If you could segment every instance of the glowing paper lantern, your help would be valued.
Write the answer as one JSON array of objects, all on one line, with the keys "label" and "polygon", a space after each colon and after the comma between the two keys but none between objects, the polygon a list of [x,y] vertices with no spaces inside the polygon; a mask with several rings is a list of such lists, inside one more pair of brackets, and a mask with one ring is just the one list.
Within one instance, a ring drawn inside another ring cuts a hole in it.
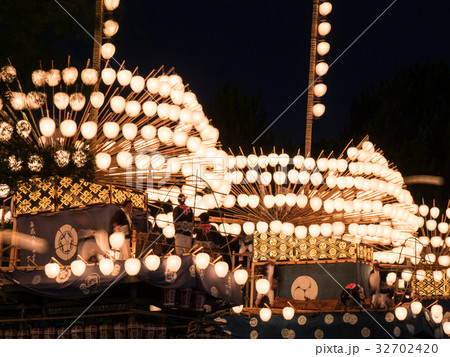
[{"label": "glowing paper lantern", "polygon": [[269,224],[270,229],[273,233],[278,234],[281,232],[282,228],[282,222],[278,220],[277,220],[270,222],[270,226]]},{"label": "glowing paper lantern", "polygon": [[90,97],[90,99],[91,103],[94,108],[99,108],[103,105],[104,101],[104,94],[101,92],[93,92]]},{"label": "glowing paper lantern", "polygon": [[398,320],[401,321],[405,320],[407,316],[408,312],[406,308],[402,306],[400,306],[395,309],[395,315]]},{"label": "glowing paper lantern", "polygon": [[95,157],[97,167],[102,170],[105,170],[109,168],[111,161],[111,157],[109,154],[105,153],[97,153]]},{"label": "glowing paper lantern", "polygon": [[260,294],[266,294],[269,292],[270,288],[270,282],[266,279],[262,278],[264,279],[258,279],[256,282],[256,289],[259,295]]},{"label": "glowing paper lantern", "polygon": [[91,86],[96,84],[98,81],[98,73],[95,69],[91,68],[85,68],[81,73],[81,78],[84,84],[87,85]]},{"label": "glowing paper lantern", "polygon": [[289,306],[288,306],[284,308],[283,307],[282,313],[285,320],[290,320],[294,317],[295,311],[293,307]]},{"label": "glowing paper lantern", "polygon": [[329,52],[330,48],[330,44],[324,40],[317,45],[317,52],[320,56],[324,56],[325,55]]},{"label": "glowing paper lantern", "polygon": [[103,132],[105,136],[109,139],[113,139],[119,134],[120,128],[119,124],[118,124],[114,122],[105,122],[103,126]]},{"label": "glowing paper lantern", "polygon": [[102,57],[107,60],[113,57],[115,53],[116,48],[115,47],[112,43],[106,43],[102,45],[101,52]]},{"label": "glowing paper lantern", "polygon": [[430,311],[433,316],[436,317],[440,317],[443,313],[443,307],[440,305],[438,304],[436,304],[432,306]]},{"label": "glowing paper lantern", "polygon": [[48,117],[43,117],[45,118],[40,119],[39,124],[39,128],[43,136],[48,137],[54,136],[52,135],[54,134],[56,127],[56,125],[54,120]]},{"label": "glowing paper lantern", "polygon": [[320,15],[325,16],[327,16],[332,10],[332,4],[329,2],[323,2],[323,3],[319,5],[319,11]]},{"label": "glowing paper lantern", "polygon": [[117,79],[120,85],[125,86],[129,85],[131,81],[132,77],[132,72],[128,70],[123,69],[117,72]]},{"label": "glowing paper lantern", "polygon": [[141,268],[141,263],[139,259],[134,258],[130,258],[126,260],[124,266],[126,273],[131,276],[134,276],[138,274]]},{"label": "glowing paper lantern", "polygon": [[216,263],[214,267],[216,273],[219,278],[224,278],[228,273],[229,268],[228,263],[227,263],[223,261],[220,261]]},{"label": "glowing paper lantern", "polygon": [[311,236],[314,237],[318,237],[320,234],[320,226],[316,224],[313,224],[309,226],[308,230]]},{"label": "glowing paper lantern", "polygon": [[262,234],[267,232],[269,226],[267,222],[259,221],[256,226],[258,233]]},{"label": "glowing paper lantern", "polygon": [[60,124],[60,130],[62,135],[66,137],[71,137],[75,135],[77,128],[76,122],[74,120],[66,119],[67,120],[63,120]]},{"label": "glowing paper lantern", "polygon": [[111,274],[114,268],[114,262],[110,259],[102,259],[99,264],[99,268],[102,273],[102,274],[106,276]]},{"label": "glowing paper lantern", "polygon": [[269,321],[271,317],[272,313],[270,309],[268,308],[262,308],[259,314],[262,321],[265,322]]},{"label": "glowing paper lantern", "polygon": [[319,24],[318,28],[318,32],[321,36],[325,36],[330,33],[331,29],[331,27],[330,23],[326,22],[323,22]]},{"label": "glowing paper lantern", "polygon": [[86,268],[86,264],[81,260],[75,260],[70,264],[72,273],[76,276],[80,276],[84,273]]},{"label": "glowing paper lantern", "polygon": [[198,268],[199,269],[206,269],[208,266],[210,262],[210,258],[209,254],[205,253],[198,253],[196,257],[196,265]]},{"label": "glowing paper lantern", "polygon": [[60,271],[60,267],[59,264],[55,263],[49,263],[47,264],[46,264],[44,269],[45,273],[48,278],[53,279],[57,277]]},{"label": "glowing paper lantern", "polygon": [[433,271],[433,277],[434,281],[438,282],[442,280],[443,276],[443,272],[441,271]]},{"label": "glowing paper lantern", "polygon": [[426,272],[424,270],[420,269],[416,271],[416,276],[417,280],[422,281],[426,278]]},{"label": "glowing paper lantern", "polygon": [[322,206],[322,200],[318,197],[312,197],[310,200],[310,205],[313,210],[314,211],[318,211]]},{"label": "glowing paper lantern", "polygon": [[176,255],[172,255],[167,258],[167,269],[172,272],[176,272],[180,269],[182,262],[180,257]]},{"label": "glowing paper lantern", "polygon": [[160,259],[157,255],[151,254],[153,255],[148,255],[145,260],[145,265],[149,271],[156,271],[160,265]]},{"label": "glowing paper lantern", "polygon": [[103,32],[106,37],[110,37],[114,36],[117,32],[119,28],[119,24],[115,21],[110,19],[110,20],[105,21],[103,25]]},{"label": "glowing paper lantern", "polygon": [[397,276],[397,274],[393,272],[392,272],[388,273],[388,274],[386,278],[386,281],[388,285],[393,285],[395,283]]},{"label": "glowing paper lantern", "polygon": [[241,313],[243,309],[243,305],[238,305],[240,306],[236,306],[232,307],[233,312],[237,314]]},{"label": "glowing paper lantern", "polygon": [[113,11],[114,10],[119,6],[120,2],[120,0],[104,0],[104,4],[105,8],[109,11]]},{"label": "glowing paper lantern", "polygon": [[248,276],[248,274],[246,270],[242,269],[237,269],[234,273],[234,278],[237,284],[242,285],[243,285],[247,282]]},{"label": "glowing paper lantern", "polygon": [[97,125],[95,122],[91,121],[87,121],[81,125],[81,133],[84,138],[88,140],[94,138],[97,132]]},{"label": "glowing paper lantern", "polygon": [[103,81],[106,85],[110,85],[113,84],[116,78],[116,73],[114,69],[110,68],[104,68],[101,73],[101,77]]},{"label": "glowing paper lantern", "polygon": [[111,108],[114,112],[114,113],[119,114],[123,112],[125,108],[126,104],[126,102],[124,98],[120,96],[115,96],[111,98],[110,104]]},{"label": "glowing paper lantern", "polygon": [[307,227],[303,226],[298,226],[296,227],[295,228],[295,236],[300,239],[304,239],[306,236],[308,231]]},{"label": "glowing paper lantern", "polygon": [[68,67],[63,70],[61,74],[62,74],[62,78],[65,84],[67,85],[71,85],[75,83],[77,79],[78,75],[78,71],[77,68],[73,67]]},{"label": "glowing paper lantern", "polygon": [[145,85],[145,80],[143,77],[139,76],[133,76],[130,81],[130,87],[134,93],[139,93],[144,89]]},{"label": "glowing paper lantern", "polygon": [[109,237],[109,241],[112,249],[119,250],[123,245],[125,241],[125,236],[123,232],[115,232]]},{"label": "glowing paper lantern", "polygon": [[[125,111],[129,117],[135,117],[139,115],[141,108],[141,106],[139,102],[137,101],[128,101],[125,106]],[[132,123],[127,123],[130,124]]]},{"label": "glowing paper lantern", "polygon": [[318,76],[322,76],[326,74],[328,70],[328,64],[324,62],[321,62],[316,65],[316,73]]},{"label": "glowing paper lantern", "polygon": [[320,83],[314,86],[314,95],[317,97],[322,97],[327,91],[327,86],[325,84],[321,83]]},{"label": "glowing paper lantern", "polygon": [[413,272],[410,270],[403,270],[402,274],[401,272],[402,279],[403,279],[407,282],[409,282],[411,280]]},{"label": "glowing paper lantern", "polygon": [[413,314],[415,315],[419,314],[422,310],[423,307],[421,302],[417,301],[413,301],[415,302],[412,302],[410,307]]}]

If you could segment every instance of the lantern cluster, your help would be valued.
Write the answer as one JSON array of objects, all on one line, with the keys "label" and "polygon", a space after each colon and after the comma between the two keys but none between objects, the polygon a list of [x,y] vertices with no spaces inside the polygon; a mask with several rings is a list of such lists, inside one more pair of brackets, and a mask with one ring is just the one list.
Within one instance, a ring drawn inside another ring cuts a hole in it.
[{"label": "lantern cluster", "polygon": [[331,26],[327,18],[332,10],[332,6],[330,2],[326,1],[321,1],[318,10],[318,19],[316,53],[317,58],[315,72],[316,76],[317,75],[313,89],[314,99],[314,104],[312,110],[314,117],[318,118],[322,117],[325,111],[325,106],[320,101],[327,91],[327,86],[323,83],[322,78],[328,71],[328,64],[323,60],[330,50],[330,44],[326,40],[326,36],[331,32]]},{"label": "lantern cluster", "polygon": [[112,12],[120,5],[120,0],[105,0],[103,3],[105,8],[107,11],[106,15],[109,15],[107,20],[103,24],[103,38],[108,41],[102,45],[101,52],[102,58],[108,60],[114,56],[116,48],[111,42],[112,37],[118,33],[119,25],[116,21],[112,19]]}]

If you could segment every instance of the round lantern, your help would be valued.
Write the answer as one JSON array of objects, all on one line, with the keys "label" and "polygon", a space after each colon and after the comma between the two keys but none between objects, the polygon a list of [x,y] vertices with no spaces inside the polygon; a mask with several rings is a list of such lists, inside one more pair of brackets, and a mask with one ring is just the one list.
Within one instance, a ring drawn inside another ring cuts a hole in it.
[{"label": "round lantern", "polygon": [[51,87],[54,87],[59,84],[59,83],[61,79],[61,73],[59,70],[55,69],[52,69],[47,72],[46,79],[47,84]]},{"label": "round lantern", "polygon": [[317,97],[321,97],[325,94],[327,90],[327,86],[325,84],[321,83],[320,83],[314,86],[314,95]]},{"label": "round lantern", "polygon": [[157,78],[149,78],[147,81],[147,87],[148,91],[152,94],[157,94],[159,90],[160,84],[160,80]]},{"label": "round lantern", "polygon": [[156,129],[154,126],[150,125],[145,125],[141,130],[141,135],[144,140],[151,140],[155,138],[156,134]]},{"label": "round lantern", "polygon": [[131,167],[133,160],[132,154],[130,152],[124,151],[122,151],[118,153],[116,159],[119,166],[124,169]]},{"label": "round lantern", "polygon": [[329,67],[327,63],[323,62],[321,62],[316,65],[316,73],[318,76],[322,76],[326,74],[328,70]]},{"label": "round lantern", "polygon": [[446,267],[450,265],[450,256],[446,255],[442,255],[438,257],[438,261],[439,265]]},{"label": "round lantern", "polygon": [[269,292],[270,288],[270,282],[266,279],[262,278],[264,279],[258,279],[256,282],[256,289],[259,295],[260,294],[266,294]]},{"label": "round lantern", "polygon": [[259,314],[262,321],[265,322],[269,321],[271,317],[272,313],[270,309],[268,308],[262,308]]},{"label": "round lantern", "polygon": [[171,272],[176,272],[180,269],[182,262],[181,258],[179,256],[175,255],[172,255],[167,258],[167,269]]},{"label": "round lantern", "polygon": [[240,306],[236,306],[232,307],[233,312],[237,314],[241,313],[243,309],[243,305],[238,305]]},{"label": "round lantern", "polygon": [[59,110],[63,110],[66,109],[69,104],[70,99],[68,95],[67,94],[62,92],[59,92],[54,94],[53,101],[55,105]]},{"label": "round lantern", "polygon": [[322,200],[318,197],[312,197],[310,200],[310,205],[313,210],[314,211],[318,211],[322,206]]},{"label": "round lantern", "polygon": [[91,121],[87,121],[81,125],[81,133],[84,138],[88,140],[94,138],[97,132],[97,125],[95,122]]},{"label": "round lantern", "polygon": [[443,329],[444,333],[446,333],[449,337],[450,335],[450,321],[446,321],[448,322],[444,322],[443,325]]},{"label": "round lantern", "polygon": [[395,309],[395,315],[398,320],[401,321],[405,320],[407,316],[408,312],[408,311],[405,307],[401,306],[400,306]]},{"label": "round lantern", "polygon": [[141,268],[141,263],[139,259],[135,258],[130,258],[125,261],[124,268],[128,275],[133,276],[137,275],[139,272]]},{"label": "round lantern", "polygon": [[57,277],[60,271],[60,267],[59,264],[55,263],[49,263],[45,265],[45,273],[48,278],[53,279]]},{"label": "round lantern", "polygon": [[426,276],[426,274],[425,270],[420,269],[416,271],[416,277],[418,281],[422,281],[425,280]]},{"label": "round lantern", "polygon": [[73,120],[72,120],[66,119],[68,120],[63,120],[60,124],[60,128],[61,134],[65,137],[71,137],[75,135],[77,128],[76,122]]},{"label": "round lantern", "polygon": [[75,83],[78,76],[78,70],[74,67],[67,67],[69,68],[65,68],[62,72],[62,78],[65,84],[67,85],[71,85]]},{"label": "round lantern", "polygon": [[411,280],[413,272],[410,270],[403,270],[401,274],[402,278],[403,279],[407,282],[409,282]]},{"label": "round lantern", "polygon": [[163,126],[158,129],[158,136],[159,140],[163,143],[167,143],[171,140],[173,133],[171,129],[167,127]]},{"label": "round lantern", "polygon": [[[282,224],[282,231],[285,235],[290,236],[292,236],[294,234],[295,228],[294,224],[293,224],[289,222],[286,222]],[[330,226],[331,228],[331,225]]]},{"label": "round lantern", "polygon": [[198,253],[196,257],[196,264],[197,268],[202,270],[207,268],[208,267],[210,262],[210,258],[209,254],[205,253]]},{"label": "round lantern", "polygon": [[285,320],[292,320],[293,316],[294,318],[295,311],[293,307],[289,306],[283,308],[282,313]]},{"label": "round lantern", "polygon": [[430,311],[433,316],[437,318],[441,316],[443,313],[443,307],[440,305],[436,304],[432,306]]},{"label": "round lantern", "polygon": [[438,270],[437,271],[433,271],[433,280],[436,282],[438,282],[442,280],[443,278],[443,272]]},{"label": "round lantern", "polygon": [[131,79],[130,83],[130,87],[134,93],[139,93],[144,89],[145,85],[145,80],[143,77],[139,76],[133,76]]},{"label": "round lantern", "polygon": [[410,307],[413,314],[415,315],[419,314],[422,310],[423,307],[421,302],[417,301],[413,301],[415,302],[412,302]]},{"label": "round lantern", "polygon": [[109,154],[105,153],[97,153],[95,157],[97,167],[102,170],[104,170],[108,169],[111,163],[111,157]]},{"label": "round lantern", "polygon": [[[42,70],[36,70],[32,72],[32,80],[33,84],[37,87],[41,87],[45,85],[46,72]],[[63,79],[64,77],[64,69],[63,71]],[[75,79],[76,81],[76,78]]]},{"label": "round lantern", "polygon": [[229,270],[229,264],[223,261],[220,261],[216,263],[214,267],[216,273],[219,278],[223,278],[227,275]]},{"label": "round lantern", "polygon": [[320,226],[316,224],[313,224],[309,226],[308,231],[309,229],[309,234],[313,237],[318,237],[320,234]]},{"label": "round lantern", "polygon": [[319,24],[318,28],[318,32],[321,36],[325,36],[330,33],[331,29],[331,26],[329,22],[323,22]]},{"label": "round lantern", "polygon": [[95,85],[98,81],[98,73],[95,69],[91,68],[85,68],[81,73],[81,78],[84,84],[90,86]]},{"label": "round lantern", "polygon": [[109,237],[109,241],[112,249],[119,250],[123,245],[125,241],[125,236],[123,232],[115,232]]},{"label": "round lantern", "polygon": [[[132,123],[127,123],[123,125],[122,130],[123,135],[125,139],[131,141],[136,137],[138,129],[137,128],[136,124]],[[128,105],[130,102],[126,104]]]},{"label": "round lantern", "polygon": [[110,20],[105,21],[103,25],[103,32],[106,37],[110,37],[114,36],[117,32],[119,28],[119,24],[115,21],[110,19]]},{"label": "round lantern", "polygon": [[281,232],[282,228],[282,222],[278,220],[277,220],[270,222],[269,226],[271,231],[276,234],[279,234]]},{"label": "round lantern", "polygon": [[103,126],[103,132],[105,136],[109,139],[113,139],[119,134],[120,128],[119,124],[118,124],[114,122],[105,122]]},{"label": "round lantern", "polygon": [[257,223],[256,228],[258,232],[258,233],[263,234],[261,233],[266,233],[268,229],[268,223],[266,222],[261,221]]},{"label": "round lantern", "polygon": [[156,256],[158,255],[150,254],[152,255],[148,255],[145,259],[145,265],[149,271],[155,271],[159,268],[160,264],[160,257]]},{"label": "round lantern", "polygon": [[107,60],[113,57],[115,53],[116,48],[115,47],[112,43],[106,43],[102,45],[101,52],[102,57]]},{"label": "round lantern", "polygon": [[329,2],[323,2],[323,3],[319,5],[319,11],[320,15],[325,16],[327,16],[332,10],[332,4]]},{"label": "round lantern", "polygon": [[56,127],[56,125],[54,120],[48,117],[43,117],[39,122],[39,128],[43,136],[48,137],[54,136],[52,135],[54,134]]},{"label": "round lantern", "polygon": [[248,277],[248,273],[246,270],[242,269],[239,269],[234,272],[234,278],[237,284],[242,285],[244,285],[247,281]]},{"label": "round lantern", "polygon": [[119,114],[123,112],[125,108],[126,104],[126,102],[124,98],[120,96],[115,96],[111,98],[110,103],[111,109],[112,109],[114,113]]},{"label": "round lantern", "polygon": [[296,227],[295,228],[295,236],[300,239],[304,239],[306,236],[308,232],[308,229],[304,226],[298,226]]},{"label": "round lantern", "polygon": [[163,233],[166,238],[172,238],[174,237],[176,232],[175,231],[175,227],[171,224],[163,228]]},{"label": "round lantern", "polygon": [[71,269],[72,273],[76,276],[80,276],[85,272],[86,266],[85,262],[81,260],[76,260],[71,263]]},{"label": "round lantern", "polygon": [[106,85],[110,85],[113,84],[116,78],[116,73],[114,69],[110,68],[106,68],[102,70],[101,75],[103,81]]},{"label": "round lantern", "polygon": [[106,276],[111,274],[114,268],[114,262],[110,259],[102,259],[99,264],[99,268],[102,273],[102,274]]},{"label": "round lantern", "polygon": [[104,0],[104,4],[105,8],[109,11],[113,11],[114,10],[119,6],[120,2],[120,0]]},{"label": "round lantern", "polygon": [[395,283],[397,276],[397,274],[393,272],[391,272],[387,274],[386,280],[387,284],[391,286],[392,285]]},{"label": "round lantern", "polygon": [[317,46],[317,52],[320,56],[324,56],[325,55],[329,52],[330,48],[330,44],[328,42],[324,41],[322,42],[320,42]]},{"label": "round lantern", "polygon": [[91,103],[94,108],[99,108],[103,105],[104,101],[104,94],[101,92],[93,92],[90,97],[90,99]]}]

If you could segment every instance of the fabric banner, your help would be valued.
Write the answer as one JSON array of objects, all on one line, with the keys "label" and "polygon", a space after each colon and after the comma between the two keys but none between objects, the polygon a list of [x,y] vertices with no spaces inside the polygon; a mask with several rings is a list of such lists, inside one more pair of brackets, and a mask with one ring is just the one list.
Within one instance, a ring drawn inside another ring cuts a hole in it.
[{"label": "fabric banner", "polygon": [[393,312],[372,312],[322,313],[299,315],[295,315],[292,320],[286,320],[280,315],[272,316],[268,322],[264,322],[258,317],[250,317],[238,315],[229,315],[218,317],[214,321],[225,323],[217,329],[231,334],[232,338],[249,339],[277,339],[286,338],[329,339],[372,338],[384,339],[395,338],[410,338],[414,336],[424,338],[443,338],[442,325],[434,323],[428,311],[423,310],[420,314],[413,316],[411,311],[403,322],[396,319]]},{"label": "fabric banner", "polygon": [[[0,271],[5,277],[33,293],[44,296],[58,298],[75,298],[92,295],[103,291],[116,280],[118,281],[127,276],[124,272],[123,262],[117,261],[111,275],[105,276],[101,273],[97,265],[86,267],[86,271],[79,277],[72,275],[70,268],[62,269],[56,279],[49,279],[42,270],[25,271],[16,269],[11,272]],[[162,259],[159,268],[155,271],[151,271],[146,268],[143,260],[141,260],[141,268],[136,277],[150,285],[162,288],[194,288],[201,290],[214,297],[228,302],[233,305],[242,305],[242,297],[241,286],[236,283],[230,272],[225,278],[218,278],[212,265],[204,270],[199,270],[195,264],[195,259],[191,256],[184,256],[179,270],[175,273],[168,271],[167,266],[167,259]]]}]

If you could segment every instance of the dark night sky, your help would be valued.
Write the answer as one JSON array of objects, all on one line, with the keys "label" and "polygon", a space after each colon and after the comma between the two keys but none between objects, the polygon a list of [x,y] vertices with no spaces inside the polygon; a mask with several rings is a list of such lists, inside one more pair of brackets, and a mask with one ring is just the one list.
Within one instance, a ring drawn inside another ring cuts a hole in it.
[{"label": "dark night sky", "polygon": [[[139,66],[140,74],[145,75],[154,68],[165,65],[167,69],[173,66],[203,103],[212,97],[217,85],[229,82],[237,84],[242,91],[251,94],[261,92],[263,105],[268,111],[267,121],[272,122],[307,86],[312,1],[253,1],[171,1],[121,0],[120,32],[112,39],[117,48],[116,57],[120,63],[124,59],[129,67]],[[324,116],[313,125],[313,140],[335,139],[340,131],[348,122],[350,103],[364,89],[383,76],[391,76],[402,67],[441,59],[450,60],[448,19],[450,14],[450,2],[446,0],[398,0],[333,66],[323,80],[329,89],[323,101],[327,108]],[[332,26],[331,34],[327,36],[332,49],[326,57],[328,63],[332,63],[356,37],[391,4],[393,0],[361,1],[341,1],[332,1],[333,10],[328,19]],[[293,134],[294,144],[303,146],[306,105],[305,95],[270,129],[276,134]],[[56,40],[55,50],[68,51],[74,57],[80,57],[80,63],[85,63],[85,58],[90,55],[91,44],[76,39],[77,25],[73,23],[73,37]],[[42,34],[42,41],[49,43],[53,35],[47,31]],[[55,3],[55,12],[62,11]],[[83,24],[90,30],[91,24]]]}]

